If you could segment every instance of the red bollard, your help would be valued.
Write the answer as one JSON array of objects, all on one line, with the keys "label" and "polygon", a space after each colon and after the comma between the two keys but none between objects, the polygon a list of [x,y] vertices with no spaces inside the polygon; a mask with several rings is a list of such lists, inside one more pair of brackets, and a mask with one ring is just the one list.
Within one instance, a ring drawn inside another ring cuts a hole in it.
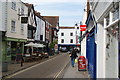
[{"label": "red bollard", "polygon": [[86,65],[87,61],[84,56],[80,56],[78,59],[78,71],[84,71],[85,70],[86,72],[87,67],[87,63]]}]

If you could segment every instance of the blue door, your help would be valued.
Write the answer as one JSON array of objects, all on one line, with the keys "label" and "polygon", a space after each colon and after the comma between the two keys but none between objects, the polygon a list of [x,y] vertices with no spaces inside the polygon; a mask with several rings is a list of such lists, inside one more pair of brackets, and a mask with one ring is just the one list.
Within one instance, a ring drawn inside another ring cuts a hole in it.
[{"label": "blue door", "polygon": [[86,51],[86,56],[88,60],[88,71],[90,75],[91,78],[96,78],[96,46],[95,39],[94,30],[92,33],[91,32],[87,38]]}]

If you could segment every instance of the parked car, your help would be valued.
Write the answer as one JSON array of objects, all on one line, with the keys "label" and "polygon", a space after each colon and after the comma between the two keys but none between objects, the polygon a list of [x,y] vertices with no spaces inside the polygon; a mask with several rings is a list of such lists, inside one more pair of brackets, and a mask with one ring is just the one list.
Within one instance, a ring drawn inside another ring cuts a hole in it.
[{"label": "parked car", "polygon": [[69,50],[65,47],[62,47],[60,51],[63,52],[67,52]]}]

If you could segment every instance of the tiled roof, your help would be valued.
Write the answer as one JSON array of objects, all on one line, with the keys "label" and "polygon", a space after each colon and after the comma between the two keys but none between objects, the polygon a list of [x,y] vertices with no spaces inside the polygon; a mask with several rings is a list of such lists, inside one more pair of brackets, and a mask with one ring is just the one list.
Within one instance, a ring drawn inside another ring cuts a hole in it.
[{"label": "tiled roof", "polygon": [[43,16],[43,18],[49,22],[52,26],[53,27],[55,28],[59,23],[59,16]]}]

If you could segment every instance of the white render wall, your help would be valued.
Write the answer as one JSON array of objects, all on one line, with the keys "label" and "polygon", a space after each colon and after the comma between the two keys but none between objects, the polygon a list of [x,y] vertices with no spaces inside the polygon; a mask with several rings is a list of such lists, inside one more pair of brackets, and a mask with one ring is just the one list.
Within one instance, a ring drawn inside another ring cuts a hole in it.
[{"label": "white render wall", "polygon": [[86,36],[81,42],[81,55],[86,57]]},{"label": "white render wall", "polygon": [[98,23],[97,25],[98,27],[97,31],[98,29],[97,34],[97,41],[96,39],[97,45],[97,62],[96,60],[97,64],[97,76],[96,74],[97,78],[105,78],[105,61],[106,63],[105,58],[105,54],[104,50],[105,46],[104,48],[104,42],[103,44],[104,38],[103,39],[104,34],[103,36],[104,32],[104,29],[102,24]]},{"label": "white render wall", "polygon": [[[81,42],[81,55],[86,57],[86,36]],[[82,25],[87,25],[85,24],[86,22],[87,16],[87,12],[85,11],[84,12],[84,16],[82,21]],[[86,4],[85,10],[88,10],[87,9],[87,1]],[[82,31],[82,36],[85,32],[86,31]]]},{"label": "white render wall", "polygon": [[[16,2],[16,10],[11,9],[11,7],[12,3],[10,2],[8,2],[7,11],[7,24],[6,28],[7,26],[7,31],[6,35],[7,37],[16,38],[23,39],[27,39],[27,24],[23,24],[24,28],[24,33],[21,32],[21,19],[18,20],[19,16],[18,15],[18,9],[19,7],[21,12],[21,6],[24,6],[24,14],[28,14],[28,8],[21,2]],[[16,29],[15,32],[11,32],[11,20],[15,20],[16,22],[16,27],[15,25]]]},{"label": "white render wall", "polygon": [[118,59],[119,61],[118,56],[118,38],[117,37],[113,37],[110,33],[110,45],[109,49],[106,49],[106,72],[105,70],[106,74],[106,78],[117,78],[118,76]]},{"label": "white render wall", "polygon": [[4,30],[2,28],[2,4],[1,0],[0,1],[0,31]]},{"label": "white render wall", "polygon": [[[58,44],[76,44],[76,38],[75,29],[59,29],[58,36]],[[64,43],[61,43],[61,39],[64,39]],[[70,39],[73,39],[73,43],[70,43]],[[71,31],[73,34],[73,36],[70,36]],[[64,36],[61,36],[61,33],[64,33]]]},{"label": "white render wall", "polygon": [[5,22],[5,17],[6,19],[5,14],[5,10],[6,12],[5,8],[6,4],[5,6],[5,2],[3,2],[0,0],[0,31],[6,31]]}]

